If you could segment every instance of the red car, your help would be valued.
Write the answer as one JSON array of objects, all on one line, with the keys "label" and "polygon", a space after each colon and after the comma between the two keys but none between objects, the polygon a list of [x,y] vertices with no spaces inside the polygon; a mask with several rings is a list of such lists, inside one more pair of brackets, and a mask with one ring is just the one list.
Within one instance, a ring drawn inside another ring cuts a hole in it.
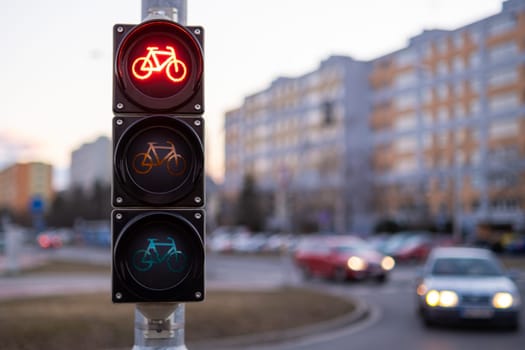
[{"label": "red car", "polygon": [[313,276],[332,279],[338,281],[344,281],[349,279],[356,280],[361,280],[369,278],[373,278],[381,282],[386,281],[390,270],[394,267],[395,263],[393,258],[382,254],[373,248],[367,243],[359,238],[348,236],[343,236],[331,237],[322,237],[308,238],[301,242],[294,254],[294,260],[296,265],[307,279]]}]

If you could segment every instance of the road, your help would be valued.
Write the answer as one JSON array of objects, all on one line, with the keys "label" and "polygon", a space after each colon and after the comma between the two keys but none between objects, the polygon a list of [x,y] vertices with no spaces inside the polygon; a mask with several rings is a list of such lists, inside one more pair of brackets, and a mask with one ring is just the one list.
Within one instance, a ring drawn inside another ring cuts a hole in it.
[{"label": "road", "polygon": [[[485,329],[427,328],[420,323],[415,313],[413,287],[416,266],[404,266],[396,267],[389,281],[383,285],[372,282],[340,284],[321,280],[303,281],[288,257],[221,256],[210,254],[207,257],[207,288],[241,289],[272,288],[287,284],[307,287],[342,296],[357,297],[370,307],[370,314],[368,318],[352,326],[323,333],[314,333],[307,337],[270,346],[241,347],[245,349],[260,350],[304,350],[323,349],[336,350],[340,349],[361,350],[377,349],[430,350],[492,350],[496,349],[515,350],[523,349],[525,342],[525,312],[522,313],[522,328],[520,332],[494,331]],[[109,276],[89,276],[84,275],[78,281],[58,276],[50,277],[30,277],[0,278],[0,298],[15,294],[22,298],[26,290],[38,291],[42,294],[50,294],[91,289],[96,290],[109,290]],[[109,263],[109,252],[97,250],[91,251],[74,250],[62,250],[59,254],[62,258],[77,259],[86,259],[94,262]],[[522,300],[525,300],[525,274],[518,281],[521,292]]]},{"label": "road", "polygon": [[[312,350],[325,349],[336,350],[340,349],[351,350],[399,349],[408,350],[491,350],[497,349],[522,350],[525,343],[525,331],[514,332],[477,328],[455,328],[445,327],[425,328],[415,313],[414,294],[415,266],[401,266],[396,268],[392,274],[390,281],[382,285],[374,282],[340,284],[319,280],[304,283],[287,258],[278,258],[271,260],[262,258],[212,257],[209,260],[209,269],[212,274],[225,280],[246,279],[266,284],[283,282],[306,286],[342,296],[352,296],[357,297],[369,305],[371,312],[367,319],[353,326],[276,345],[244,348],[254,350]],[[522,300],[525,300],[525,278],[519,278],[518,283],[520,288]],[[522,325],[525,325],[525,312],[522,312]]]}]

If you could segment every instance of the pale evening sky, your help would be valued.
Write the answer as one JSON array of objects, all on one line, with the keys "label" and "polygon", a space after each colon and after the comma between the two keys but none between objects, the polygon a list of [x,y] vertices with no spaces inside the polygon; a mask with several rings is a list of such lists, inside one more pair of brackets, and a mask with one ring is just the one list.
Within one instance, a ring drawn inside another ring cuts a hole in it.
[{"label": "pale evening sky", "polygon": [[[278,76],[298,76],[315,69],[321,61],[333,54],[349,55],[356,59],[371,59],[404,47],[409,39],[427,29],[454,29],[500,11],[502,1],[497,0],[221,0],[187,0],[188,25],[202,25],[205,29],[205,79],[207,149],[206,155],[210,173],[220,180],[222,176],[223,142],[223,113],[240,105],[244,97],[265,88]],[[71,151],[86,142],[93,142],[99,135],[111,135],[112,105],[112,28],[115,23],[139,23],[141,19],[141,0],[27,0],[23,1],[9,0],[2,2],[0,14],[0,64],[2,75],[0,79],[1,112],[0,141],[0,169],[17,161],[43,161],[53,164],[56,169],[56,186],[60,188],[66,183]]]}]

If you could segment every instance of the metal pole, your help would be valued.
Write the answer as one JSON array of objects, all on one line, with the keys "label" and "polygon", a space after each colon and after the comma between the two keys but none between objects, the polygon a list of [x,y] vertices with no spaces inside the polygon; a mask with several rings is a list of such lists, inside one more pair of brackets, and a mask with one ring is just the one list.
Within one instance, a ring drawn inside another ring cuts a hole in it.
[{"label": "metal pole", "polygon": [[183,25],[186,25],[187,17],[187,0],[142,0],[142,20],[146,20],[146,19],[163,17],[169,19],[170,19]]},{"label": "metal pole", "polygon": [[[185,305],[180,303],[137,303],[135,310],[134,343],[132,350],[187,350],[184,338],[185,310]],[[142,20],[157,18],[169,19],[184,25],[186,24],[186,0],[142,0]]]}]

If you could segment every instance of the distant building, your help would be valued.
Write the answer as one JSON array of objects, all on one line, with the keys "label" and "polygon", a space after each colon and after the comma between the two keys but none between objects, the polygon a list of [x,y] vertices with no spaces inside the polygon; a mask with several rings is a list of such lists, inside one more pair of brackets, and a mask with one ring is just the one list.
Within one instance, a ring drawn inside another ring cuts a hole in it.
[{"label": "distant building", "polygon": [[300,221],[313,220],[318,229],[345,232],[369,232],[375,224],[384,219],[392,219],[401,222],[431,222],[438,226],[452,221],[457,230],[470,231],[481,222],[508,224],[515,227],[524,224],[525,192],[525,40],[525,0],[509,0],[504,2],[500,13],[454,30],[431,30],[411,39],[407,47],[367,62],[360,62],[347,57],[329,57],[317,70],[296,78],[278,78],[268,89],[247,97],[241,106],[225,114],[225,175],[224,190],[226,197],[235,198],[241,189],[243,176],[252,174],[261,190],[275,194],[275,216],[272,221],[292,220],[291,229],[298,229]]},{"label": "distant building", "polygon": [[372,109],[370,123],[373,130],[372,158],[376,196],[379,200],[375,213],[382,217],[392,217],[403,221],[418,220],[453,221],[457,230],[471,231],[481,222],[500,224],[522,225],[525,202],[525,144],[523,135],[525,130],[525,45],[525,0],[509,0],[504,3],[500,13],[454,30],[438,30],[426,31],[411,40],[407,47],[374,60],[370,77]]},{"label": "distant building", "polygon": [[101,136],[93,142],[84,144],[72,152],[71,158],[70,175],[70,188],[81,188],[85,191],[90,191],[97,182],[101,184],[110,185],[112,173],[112,146],[109,138],[105,136]]},{"label": "distant building", "polygon": [[52,185],[52,180],[53,173],[51,165],[38,162],[32,162],[28,163],[18,163],[0,171],[0,208],[7,209],[17,214],[25,214],[34,211],[43,211],[47,210],[54,196]]},{"label": "distant building", "polygon": [[348,57],[334,56],[321,63],[319,69],[297,78],[279,78],[266,90],[245,98],[244,104],[240,108],[227,112],[225,120],[225,178],[224,187],[225,195],[233,199],[241,189],[245,175],[251,174],[255,177],[257,187],[262,191],[276,193],[272,225],[276,228],[285,227],[296,230],[316,226],[323,230],[345,232],[362,223],[358,222],[366,216],[365,209],[368,200],[355,201],[358,192],[364,199],[371,190],[367,165],[359,164],[369,158],[371,136],[366,117],[369,113],[367,82],[370,64],[353,60]]}]

